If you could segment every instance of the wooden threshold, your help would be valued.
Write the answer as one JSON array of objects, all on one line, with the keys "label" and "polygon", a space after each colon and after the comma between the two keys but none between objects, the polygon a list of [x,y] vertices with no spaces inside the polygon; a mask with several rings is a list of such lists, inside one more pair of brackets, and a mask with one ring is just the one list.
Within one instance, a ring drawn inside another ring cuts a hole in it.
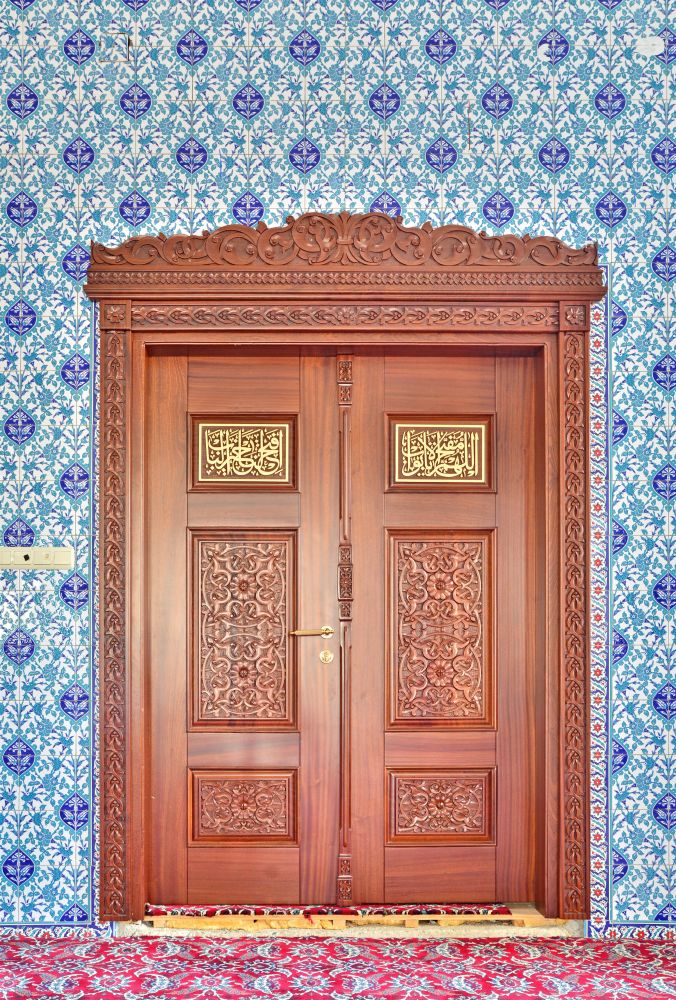
[{"label": "wooden threshold", "polygon": [[314,929],[342,930],[349,926],[398,926],[408,928],[416,928],[423,924],[433,924],[443,927],[452,927],[477,923],[508,924],[515,927],[549,927],[565,925],[566,921],[559,918],[545,918],[532,904],[509,904],[510,914],[483,915],[477,914],[444,914],[352,915],[336,914],[307,916],[297,915],[230,915],[210,917],[188,916],[146,916],[143,922],[156,928],[199,931],[218,930],[255,930]]}]

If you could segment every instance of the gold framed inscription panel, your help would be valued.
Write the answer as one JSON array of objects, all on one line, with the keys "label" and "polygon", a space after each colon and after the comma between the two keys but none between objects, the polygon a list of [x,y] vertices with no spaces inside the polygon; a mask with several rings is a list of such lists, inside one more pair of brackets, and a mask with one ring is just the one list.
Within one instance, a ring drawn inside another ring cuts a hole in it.
[{"label": "gold framed inscription panel", "polygon": [[296,418],[292,415],[262,415],[254,417],[243,417],[239,415],[201,415],[191,414],[189,431],[191,444],[188,491],[296,491]]},{"label": "gold framed inscription panel", "polygon": [[430,416],[410,415],[387,415],[388,448],[387,491],[415,491],[464,492],[471,491],[494,492],[494,415],[476,415]]}]

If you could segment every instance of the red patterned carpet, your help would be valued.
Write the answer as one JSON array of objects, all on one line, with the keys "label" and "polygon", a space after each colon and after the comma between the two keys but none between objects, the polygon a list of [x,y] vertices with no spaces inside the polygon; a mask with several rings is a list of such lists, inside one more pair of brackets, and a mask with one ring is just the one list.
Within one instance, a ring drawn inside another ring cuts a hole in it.
[{"label": "red patterned carpet", "polygon": [[296,1000],[488,1000],[550,1000],[665,1000],[676,997],[676,946],[667,943],[607,942],[561,939],[462,940],[418,939],[252,938],[220,939],[156,937],[114,940],[13,940],[0,944],[0,1000],[134,1000]]}]

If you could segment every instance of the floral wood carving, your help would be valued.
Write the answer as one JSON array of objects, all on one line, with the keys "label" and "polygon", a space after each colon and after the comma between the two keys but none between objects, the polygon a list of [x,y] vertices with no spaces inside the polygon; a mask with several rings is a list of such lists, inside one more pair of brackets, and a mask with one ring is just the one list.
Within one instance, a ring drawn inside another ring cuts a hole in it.
[{"label": "floral wood carving", "polygon": [[295,837],[295,825],[296,771],[269,772],[221,771],[197,771],[192,773],[193,815],[193,842],[215,841],[270,840],[294,841]]},{"label": "floral wood carving", "polygon": [[390,772],[390,842],[422,838],[426,843],[432,840],[455,843],[465,841],[486,841],[492,838],[491,822],[492,806],[492,773],[489,769],[434,773]]},{"label": "floral wood carving", "polygon": [[89,268],[86,290],[92,299],[100,298],[106,291],[95,286],[149,286],[155,289],[176,284],[185,295],[192,289],[199,292],[202,286],[219,286],[253,288],[275,292],[277,286],[313,286],[330,290],[335,286],[365,286],[367,290],[376,287],[384,289],[407,288],[439,289],[447,293],[455,287],[462,287],[464,296],[470,294],[466,288],[486,288],[503,287],[511,292],[523,288],[537,287],[543,297],[548,290],[565,288],[588,289],[586,294],[596,299],[604,293],[602,276],[598,268],[583,270],[512,270],[478,269],[426,271],[375,270],[371,271],[326,271],[298,270],[280,271],[183,270],[171,270],[166,264],[167,270],[129,270]]},{"label": "floral wood carving", "polygon": [[127,912],[127,745],[126,590],[125,544],[126,528],[125,496],[126,492],[126,401],[127,333],[110,332],[105,334],[102,370],[102,448],[101,467],[103,572],[101,581],[103,605],[101,629],[102,672],[101,697],[102,753],[102,882],[102,914],[109,919],[123,918]]},{"label": "floral wood carving", "polygon": [[289,604],[293,578],[292,536],[287,534],[279,539],[256,537],[251,533],[249,537],[196,537],[195,610],[198,639],[195,651],[196,688],[195,724],[291,723],[292,711],[289,684],[292,668],[287,637],[291,624]]},{"label": "floral wood carving", "polygon": [[585,330],[588,322],[587,311],[587,307],[583,304],[576,304],[572,305],[568,304],[563,307],[563,316],[561,320],[561,325],[562,329],[573,330]]},{"label": "floral wood carving", "polygon": [[102,319],[102,327],[108,329],[125,329],[129,326],[127,304],[123,302],[108,302],[104,304]]},{"label": "floral wood carving", "polygon": [[563,785],[564,865],[563,879],[564,913],[572,916],[584,911],[587,897],[588,792],[587,733],[587,588],[586,521],[587,517],[586,486],[586,339],[584,334],[567,332],[563,336],[563,404],[564,444],[563,495],[564,572],[563,577],[563,722],[564,726]]},{"label": "floral wood carving", "polygon": [[485,636],[490,610],[487,582],[490,572],[487,538],[457,538],[451,532],[434,538],[392,537],[392,611],[394,618],[391,681],[394,696],[392,725],[415,724],[415,720],[470,724],[485,723],[490,714],[490,651]]},{"label": "floral wood carving", "polygon": [[410,327],[430,327],[441,326],[453,329],[509,328],[556,329],[558,325],[558,310],[556,306],[542,305],[521,306],[505,304],[481,306],[461,303],[442,306],[431,305],[411,306],[348,305],[340,306],[243,306],[216,306],[204,305],[170,306],[142,305],[133,307],[132,320],[134,328],[250,328],[274,326],[279,327],[360,327],[385,328],[395,325]]},{"label": "floral wood carving", "polygon": [[116,247],[108,248],[98,243],[92,243],[92,263],[94,268],[104,265],[110,267],[130,266],[161,269],[167,265],[186,269],[236,267],[268,268],[347,267],[399,268],[403,267],[437,269],[465,266],[543,268],[562,266],[581,267],[597,265],[597,246],[592,244],[577,250],[554,238],[506,235],[492,236],[459,226],[450,225],[434,228],[429,222],[418,228],[404,226],[402,221],[380,213],[354,214],[345,212],[338,214],[307,213],[296,219],[290,216],[285,226],[268,228],[263,222],[255,229],[239,225],[230,225],[197,235],[135,237]]}]

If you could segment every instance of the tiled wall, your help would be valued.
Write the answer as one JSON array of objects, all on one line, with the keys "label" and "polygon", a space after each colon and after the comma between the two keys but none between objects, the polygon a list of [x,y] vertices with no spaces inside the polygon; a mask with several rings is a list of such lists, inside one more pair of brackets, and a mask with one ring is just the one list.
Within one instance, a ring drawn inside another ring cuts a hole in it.
[{"label": "tiled wall", "polygon": [[[92,652],[95,523],[93,429],[96,367],[91,309],[81,293],[90,237],[113,243],[137,231],[195,231],[231,221],[276,223],[306,208],[401,211],[407,223],[456,221],[479,229],[556,234],[576,245],[598,237],[610,287],[611,312],[596,310],[592,344],[593,516],[593,932],[616,931],[661,935],[676,927],[676,765],[672,745],[676,708],[672,627],[676,598],[671,512],[676,490],[672,411],[676,364],[670,353],[669,290],[676,271],[670,189],[676,154],[669,118],[670,65],[676,58],[676,18],[660,0],[83,0],[1,0],[0,55],[4,71],[0,144],[3,172],[0,265],[4,297],[0,376],[3,475],[0,526],[6,544],[74,544],[78,558],[74,574],[1,573],[1,690],[0,913],[3,924],[92,931],[96,870],[94,847],[96,667]],[[606,466],[606,426],[610,431],[610,486]],[[608,596],[606,564],[610,549],[612,587]],[[608,606],[612,622],[609,665],[607,650]]]}]

